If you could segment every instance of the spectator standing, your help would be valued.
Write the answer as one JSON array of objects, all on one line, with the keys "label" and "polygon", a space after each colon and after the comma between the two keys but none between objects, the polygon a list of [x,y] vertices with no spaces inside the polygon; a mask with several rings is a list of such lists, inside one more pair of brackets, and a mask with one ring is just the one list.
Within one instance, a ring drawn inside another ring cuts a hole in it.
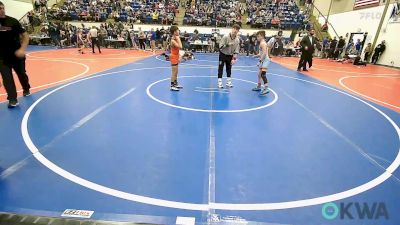
[{"label": "spectator standing", "polygon": [[29,79],[26,73],[25,66],[25,52],[29,41],[29,37],[27,33],[16,19],[5,14],[5,5],[0,1],[0,30],[1,34],[0,39],[0,71],[4,84],[7,93],[8,105],[9,108],[15,108],[18,104],[16,88],[12,72],[13,69],[16,73],[23,89],[23,96],[30,96],[30,88]]},{"label": "spectator standing", "polygon": [[341,36],[340,35],[336,50],[334,55],[334,59],[336,59],[340,58],[344,49],[346,43],[345,39]]},{"label": "spectator standing", "polygon": [[368,43],[364,51],[365,55],[364,53],[364,61],[367,62],[368,62],[369,56],[371,55],[372,51],[372,47],[371,43]]},{"label": "spectator standing", "polygon": [[141,50],[145,50],[146,46],[145,48],[145,43],[146,37],[144,31],[143,32],[140,28],[139,31],[139,46]]},{"label": "spectator standing", "polygon": [[372,57],[372,62],[373,64],[377,64],[377,62],[379,59],[381,55],[382,55],[386,48],[386,43],[384,39],[381,43],[380,45],[379,43],[375,49],[374,53]]},{"label": "spectator standing", "polygon": [[337,40],[335,36],[334,39],[330,42],[330,46],[329,47],[330,49],[329,53],[328,58],[332,58],[335,59],[335,53],[338,41],[337,43]]}]

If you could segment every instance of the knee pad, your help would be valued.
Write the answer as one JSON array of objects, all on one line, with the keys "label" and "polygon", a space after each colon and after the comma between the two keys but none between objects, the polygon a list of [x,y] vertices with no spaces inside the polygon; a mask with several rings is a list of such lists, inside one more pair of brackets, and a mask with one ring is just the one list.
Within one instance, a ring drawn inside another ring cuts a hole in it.
[{"label": "knee pad", "polygon": [[261,77],[264,83],[266,84],[267,82],[266,71],[261,71]]}]

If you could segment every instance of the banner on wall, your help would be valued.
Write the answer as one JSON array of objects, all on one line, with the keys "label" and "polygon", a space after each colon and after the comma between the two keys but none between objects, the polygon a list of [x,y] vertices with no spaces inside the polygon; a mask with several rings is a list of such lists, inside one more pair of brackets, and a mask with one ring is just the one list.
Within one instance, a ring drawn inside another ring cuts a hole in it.
[{"label": "banner on wall", "polygon": [[400,23],[400,3],[398,2],[393,4],[393,8],[390,15],[389,22],[390,23]]},{"label": "banner on wall", "polygon": [[378,6],[380,2],[380,0],[355,0],[354,7],[354,9],[368,8],[369,7]]}]

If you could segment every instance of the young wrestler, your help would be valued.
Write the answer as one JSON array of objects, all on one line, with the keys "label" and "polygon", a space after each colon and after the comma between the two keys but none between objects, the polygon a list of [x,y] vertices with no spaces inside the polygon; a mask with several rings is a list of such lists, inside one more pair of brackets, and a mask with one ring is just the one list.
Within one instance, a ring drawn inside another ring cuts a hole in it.
[{"label": "young wrestler", "polygon": [[179,58],[180,58],[179,51],[182,47],[182,43],[181,42],[179,33],[179,29],[177,26],[173,25],[170,29],[171,38],[170,45],[170,53],[171,51],[170,58],[172,72],[171,77],[171,85],[170,90],[173,91],[180,91],[178,90],[182,88],[182,86],[178,85],[177,77],[178,73],[178,66],[180,61]]},{"label": "young wrestler", "polygon": [[79,53],[84,54],[85,42],[83,35],[81,30],[78,30],[77,33],[77,44],[79,49],[78,50]]},{"label": "young wrestler", "polygon": [[[258,65],[259,69],[258,76],[258,86],[252,89],[254,91],[261,91],[259,95],[265,95],[269,93],[268,82],[266,75],[268,67],[271,61],[269,55],[269,51],[268,46],[265,40],[265,33],[264,31],[261,31],[257,32],[257,39],[260,43],[259,52],[260,59]],[[264,86],[264,88],[262,88],[261,82],[263,82]]]}]

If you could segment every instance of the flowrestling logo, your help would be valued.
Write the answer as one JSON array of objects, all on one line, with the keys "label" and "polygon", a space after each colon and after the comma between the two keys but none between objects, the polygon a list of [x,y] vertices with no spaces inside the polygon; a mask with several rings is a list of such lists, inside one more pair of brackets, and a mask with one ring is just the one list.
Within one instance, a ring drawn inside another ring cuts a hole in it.
[{"label": "flowrestling logo", "polygon": [[95,211],[84,210],[70,209],[66,209],[61,216],[64,217],[68,217],[85,218],[90,218],[94,212]]}]

